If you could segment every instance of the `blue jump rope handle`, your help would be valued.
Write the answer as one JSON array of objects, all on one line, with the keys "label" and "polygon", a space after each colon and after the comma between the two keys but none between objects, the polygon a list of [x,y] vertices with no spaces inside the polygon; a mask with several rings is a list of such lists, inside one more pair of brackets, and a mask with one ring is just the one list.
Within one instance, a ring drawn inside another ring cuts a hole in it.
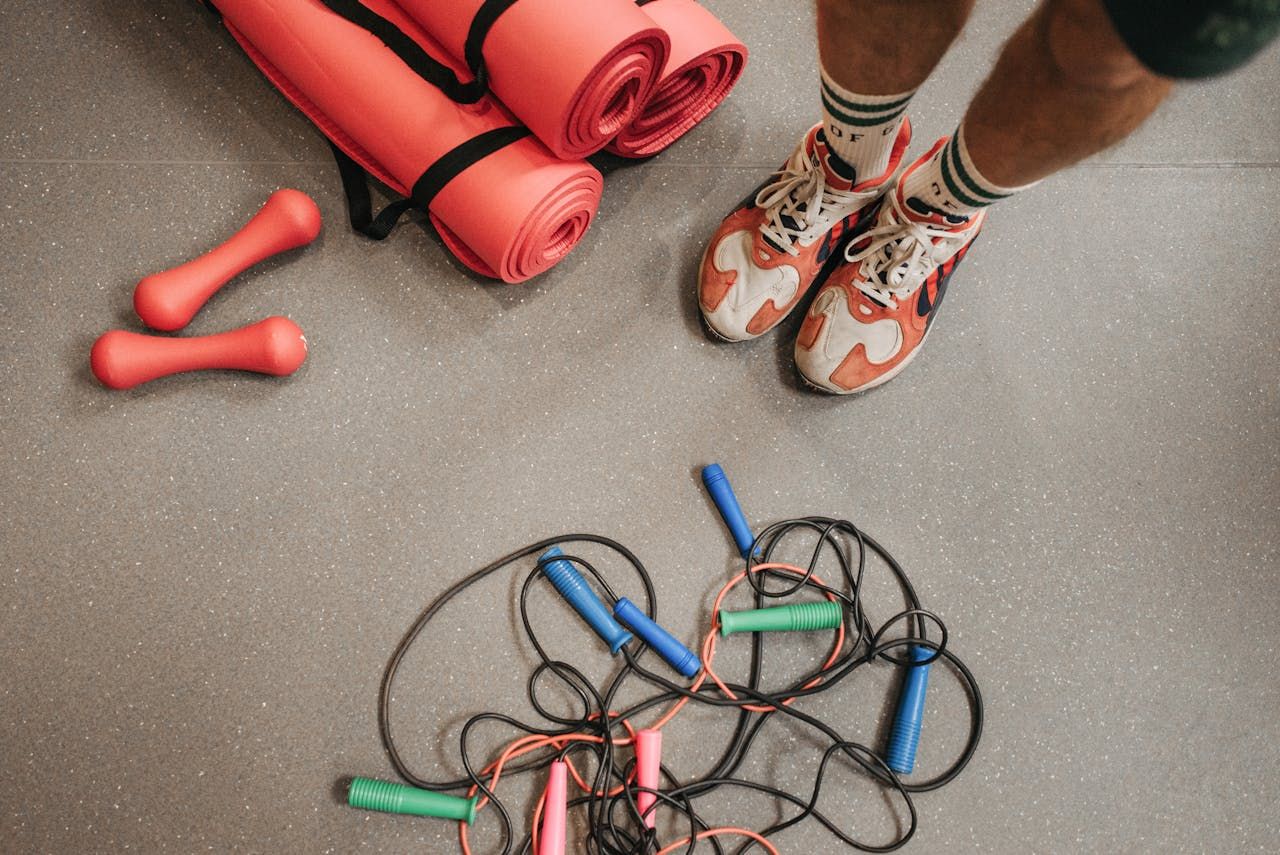
[{"label": "blue jump rope handle", "polygon": [[705,486],[731,533],[740,553],[745,558],[749,557],[754,537],[727,477],[720,464],[712,464],[702,468],[702,479]]},{"label": "blue jump rope handle", "polygon": [[631,601],[624,597],[618,600],[614,608],[614,616],[629,628],[646,643],[650,646],[674,669],[686,678],[692,678],[702,669],[699,658],[670,633],[654,621]]},{"label": "blue jump rope handle", "polygon": [[[928,673],[931,666],[927,664],[909,667],[899,699],[886,751],[886,762],[890,769],[899,774],[910,774],[914,768],[925,704]],[[920,646],[912,646],[910,656],[915,661],[927,660],[935,654],[934,650]]]},{"label": "blue jump rope handle", "polygon": [[549,560],[565,555],[558,546],[552,546],[539,558],[543,562],[543,571],[556,589],[609,646],[611,653],[615,654],[632,639],[632,635],[620,626],[585,580],[573,563],[566,560]]}]

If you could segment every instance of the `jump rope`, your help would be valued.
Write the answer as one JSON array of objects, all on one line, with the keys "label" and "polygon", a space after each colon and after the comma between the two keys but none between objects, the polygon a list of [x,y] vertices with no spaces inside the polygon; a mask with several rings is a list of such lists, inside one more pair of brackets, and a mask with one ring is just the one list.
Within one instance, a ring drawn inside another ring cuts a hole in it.
[{"label": "jump rope", "polygon": [[[640,559],[618,541],[594,534],[569,534],[532,543],[462,578],[425,609],[395,648],[383,675],[377,707],[381,740],[403,784],[355,777],[348,786],[348,804],[361,808],[458,820],[461,852],[471,855],[469,829],[481,810],[490,809],[501,827],[502,855],[565,855],[569,809],[583,808],[587,831],[581,850],[602,855],[691,855],[702,842],[721,855],[731,840],[735,853],[780,851],[770,837],[803,821],[817,822],[845,846],[868,852],[889,852],[904,846],[916,832],[918,818],[913,796],[943,787],[957,777],[975,753],[983,726],[983,700],[974,674],[948,646],[947,626],[937,614],[924,609],[905,571],[885,548],[850,522],[816,515],[781,521],[753,536],[723,469],[713,464],[702,471],[704,482],[743,556],[745,566],[718,592],[700,658],[658,624],[655,585]],[[469,717],[461,729],[460,756],[466,778],[430,781],[408,767],[391,726],[392,690],[402,662],[443,608],[479,582],[534,555],[540,556],[520,587],[519,606],[523,628],[540,662],[527,677],[528,701],[548,725],[540,727],[497,711]],[[883,751],[848,739],[832,724],[800,709],[803,699],[832,691],[858,670],[881,661],[904,672],[891,730]],[[624,662],[599,688],[573,664],[550,657],[536,635],[527,604],[531,589],[548,581]],[[842,758],[881,787],[906,815],[897,837],[884,843],[861,840],[817,808],[828,768]],[[940,660],[967,695],[969,726],[964,746],[948,769],[928,780],[912,781],[930,667]],[[825,743],[810,793],[795,793],[737,775],[763,728],[779,715],[799,724]],[[679,780],[661,760],[662,731],[690,703],[726,710],[735,717],[734,729],[718,760],[702,774]],[[831,630],[833,642],[824,664],[780,689],[761,686],[766,634]],[[761,830],[710,824],[697,810],[713,794],[734,790],[764,793],[790,814]],[[908,607],[877,625],[863,606],[863,588],[869,552],[888,568]],[[577,543],[604,547],[631,567],[644,591],[644,608],[619,595],[594,565],[565,551]],[[541,776],[547,783],[527,826],[518,829],[497,793],[501,782],[519,775]],[[740,632],[752,633],[748,678],[739,684],[722,678],[713,668],[719,639]],[[497,723],[521,734],[483,766],[473,758],[472,733],[485,723]],[[582,706],[578,716],[561,715],[549,709],[542,693],[553,679]],[[773,556],[802,535],[817,539],[806,567],[773,560]],[[623,709],[615,709],[615,697],[633,679],[653,686],[657,692]],[[726,597],[744,582],[752,589],[755,608],[744,612],[721,609]],[[684,831],[671,840],[659,839],[657,811],[671,811]],[[679,683],[641,664],[650,649],[687,682]],[[834,559],[840,577],[830,583],[817,573],[822,558]],[[634,720],[655,713],[658,719],[639,729]],[[580,794],[569,799],[570,780]]]}]

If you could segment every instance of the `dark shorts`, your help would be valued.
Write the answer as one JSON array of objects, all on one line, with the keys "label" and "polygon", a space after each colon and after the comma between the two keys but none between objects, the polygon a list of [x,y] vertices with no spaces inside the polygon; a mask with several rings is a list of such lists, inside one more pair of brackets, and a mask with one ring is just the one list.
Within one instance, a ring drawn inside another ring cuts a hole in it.
[{"label": "dark shorts", "polygon": [[1235,69],[1251,59],[1280,33],[1280,0],[1102,0],[1120,34],[1139,59],[1154,72],[1168,77],[1191,78],[1210,76]]}]

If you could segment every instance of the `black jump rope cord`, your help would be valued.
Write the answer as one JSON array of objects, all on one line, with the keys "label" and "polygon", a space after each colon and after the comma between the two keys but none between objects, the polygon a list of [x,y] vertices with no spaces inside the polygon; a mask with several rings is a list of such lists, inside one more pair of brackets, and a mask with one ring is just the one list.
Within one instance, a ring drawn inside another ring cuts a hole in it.
[{"label": "black jump rope cord", "polygon": [[[480,724],[495,723],[526,735],[599,737],[599,743],[577,741],[503,767],[503,778],[539,772],[556,760],[582,753],[595,761],[590,794],[569,801],[570,808],[584,807],[587,824],[586,851],[600,855],[651,855],[662,848],[654,831],[646,827],[636,800],[641,793],[652,794],[659,805],[687,817],[688,854],[703,842],[722,855],[727,845],[714,835],[699,842],[697,834],[714,827],[695,810],[695,804],[718,792],[736,789],[764,793],[795,812],[758,833],[765,838],[808,819],[823,825],[840,843],[865,852],[890,852],[908,843],[918,826],[913,795],[944,787],[964,769],[976,750],[983,728],[983,702],[976,678],[947,645],[948,632],[941,618],[923,608],[903,568],[884,547],[848,521],[806,516],[777,523],[761,532],[747,553],[746,579],[752,588],[755,609],[809,591],[840,603],[847,640],[832,661],[782,689],[769,691],[760,687],[766,633],[753,633],[749,671],[745,684],[725,683],[735,700],[710,681],[694,691],[642,666],[649,645],[638,639],[620,650],[624,662],[601,689],[569,663],[552,658],[539,641],[528,611],[528,594],[553,562],[567,562],[588,575],[614,604],[619,599],[598,568],[576,556],[543,557],[526,577],[518,599],[523,628],[541,663],[528,675],[527,690],[533,709],[550,725],[542,728],[493,711],[470,717],[461,728],[460,756],[467,778],[433,781],[418,776],[408,766],[392,732],[390,713],[393,685],[404,658],[442,608],[480,581],[522,560],[558,545],[593,544],[607,548],[629,564],[644,589],[644,613],[656,620],[657,604],[652,577],[635,554],[611,538],[589,534],[570,534],[535,542],[495,561],[458,581],[426,608],[397,645],[382,677],[378,704],[379,727],[384,747],[396,771],[410,785],[432,791],[475,789],[488,798],[501,826],[502,855],[532,852],[532,837],[522,830],[519,837],[506,806],[488,786],[471,758],[470,739]],[[940,660],[966,691],[970,724],[966,742],[952,765],[933,779],[905,782],[873,748],[845,739],[836,727],[785,702],[835,690],[846,677],[877,660],[901,666],[904,671]],[[701,774],[679,780],[663,765],[663,790],[642,788],[629,780],[635,760],[620,761],[619,752],[631,753],[629,745],[613,745],[613,739],[627,736],[620,722],[680,700],[727,709],[736,715],[735,727],[717,762]],[[887,843],[873,844],[858,839],[816,808],[828,767],[839,757],[887,789],[889,797],[907,811],[898,836]],[[766,724],[780,714],[804,726],[827,743],[808,794],[798,794],[735,776]],[[861,598],[869,551],[890,570],[908,608],[877,626],[867,614]],[[802,577],[755,566],[770,563],[784,540],[802,531],[818,538]],[[550,712],[538,693],[548,677],[575,696],[582,714],[572,718]],[[633,678],[651,684],[658,692],[609,716],[615,696]],[[842,582],[838,588],[821,584],[813,578],[823,556],[835,556]],[[734,844],[736,854],[763,849],[756,840]],[[747,705],[772,708],[767,713],[744,709]],[[885,638],[896,625],[906,635]],[[940,634],[937,641],[929,640],[929,624]],[[789,584],[770,590],[770,581]]]}]

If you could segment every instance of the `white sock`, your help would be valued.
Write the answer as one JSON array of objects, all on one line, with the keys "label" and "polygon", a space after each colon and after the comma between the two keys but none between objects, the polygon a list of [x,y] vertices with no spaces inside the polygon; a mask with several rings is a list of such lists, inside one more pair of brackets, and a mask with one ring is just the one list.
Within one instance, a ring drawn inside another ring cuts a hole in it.
[{"label": "white sock", "polygon": [[854,184],[882,175],[888,166],[892,148],[904,119],[907,105],[916,90],[890,95],[864,95],[852,92],[838,85],[825,70],[821,68],[821,94],[824,122],[824,133],[828,147],[846,164],[854,169]]},{"label": "white sock", "polygon": [[970,158],[964,140],[963,122],[944,146],[928,162],[903,176],[903,198],[917,198],[933,209],[952,216],[966,218],[997,201],[1006,198],[1031,186],[1035,183],[1010,188],[994,184],[982,176]]}]

